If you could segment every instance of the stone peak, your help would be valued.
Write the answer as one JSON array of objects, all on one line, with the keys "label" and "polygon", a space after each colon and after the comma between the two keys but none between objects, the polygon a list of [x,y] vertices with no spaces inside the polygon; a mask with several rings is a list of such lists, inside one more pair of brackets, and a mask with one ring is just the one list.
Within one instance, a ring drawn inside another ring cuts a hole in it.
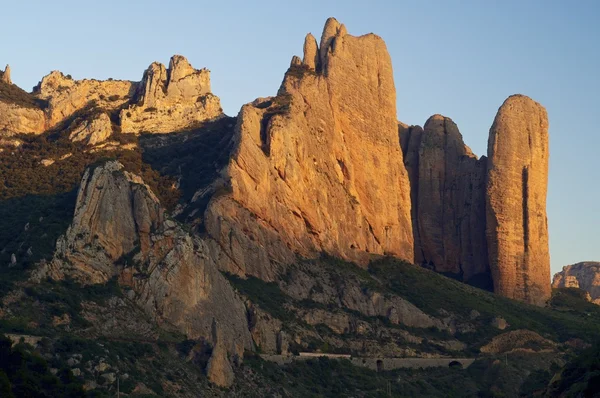
[{"label": "stone peak", "polygon": [[[306,34],[304,45],[304,56],[302,62],[302,64],[312,70],[319,71],[326,69],[327,60],[327,56],[334,43],[336,38],[347,35],[347,31],[346,27],[333,17],[327,19],[322,32],[320,42],[318,45],[316,38],[310,33]],[[297,64],[297,57],[293,59],[292,66]]]},{"label": "stone peak", "polygon": [[8,84],[12,84],[11,77],[11,73],[10,66],[7,64],[4,71],[0,75],[0,81],[4,82]]}]

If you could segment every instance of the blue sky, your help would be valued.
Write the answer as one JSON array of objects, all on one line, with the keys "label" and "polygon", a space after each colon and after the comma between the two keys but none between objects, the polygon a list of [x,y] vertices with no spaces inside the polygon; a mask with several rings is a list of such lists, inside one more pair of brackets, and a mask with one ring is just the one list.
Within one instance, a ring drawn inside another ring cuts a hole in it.
[{"label": "blue sky", "polygon": [[206,67],[212,71],[213,92],[220,97],[226,113],[234,116],[243,104],[257,97],[275,95],[292,55],[301,55],[304,35],[310,31],[319,38],[326,17],[333,16],[345,23],[350,33],[356,35],[373,32],[385,39],[393,61],[398,100],[398,117],[403,122],[422,125],[431,114],[438,113],[451,117],[458,125],[467,143],[477,155],[485,155],[489,130],[497,109],[507,96],[516,93],[526,94],[547,107],[550,121],[551,151],[548,202],[552,271],[557,272],[564,265],[585,260],[600,260],[600,164],[596,157],[600,151],[600,124],[593,118],[600,113],[600,1],[507,0],[401,1],[214,1],[55,1],[10,1],[2,6],[0,64],[10,63],[14,82],[29,91],[45,74],[56,68],[76,78],[111,78],[139,80],[145,68],[153,61],[167,63],[172,54],[184,54],[196,68]]}]

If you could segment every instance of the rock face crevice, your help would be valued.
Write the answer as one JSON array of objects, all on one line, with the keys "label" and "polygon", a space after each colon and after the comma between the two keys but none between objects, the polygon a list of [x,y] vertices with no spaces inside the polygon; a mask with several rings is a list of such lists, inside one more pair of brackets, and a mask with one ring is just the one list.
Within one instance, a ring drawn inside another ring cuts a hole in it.
[{"label": "rock face crevice", "polygon": [[[383,40],[373,34],[357,37],[347,34],[344,26],[331,17],[326,23],[319,48],[311,34],[306,37],[304,60],[300,66],[296,60],[287,72],[277,97],[257,100],[241,107],[234,139],[236,148],[225,173],[232,192],[214,204],[222,210],[228,200],[253,215],[278,235],[279,242],[256,240],[239,227],[240,220],[209,206],[208,214],[219,214],[221,222],[231,226],[234,231],[231,235],[250,244],[244,250],[263,253],[257,257],[271,259],[260,267],[273,267],[273,255],[262,248],[276,244],[282,247],[275,253],[292,252],[308,257],[324,252],[365,265],[371,254],[390,254],[413,262],[413,236],[410,212],[410,191],[408,178],[397,139],[396,97],[390,58]],[[224,238],[223,247],[231,247],[232,243],[218,231],[209,229],[210,234]],[[274,274],[272,269],[261,274]]]},{"label": "rock face crevice", "polygon": [[550,296],[550,272],[546,202],[548,171],[548,122],[546,110],[539,104],[527,97],[520,95],[516,95],[508,98],[499,109],[490,131],[488,146],[488,172],[486,192],[486,201],[487,223],[486,230],[489,254],[489,260],[494,283],[494,291],[505,296],[539,305],[543,305]]}]

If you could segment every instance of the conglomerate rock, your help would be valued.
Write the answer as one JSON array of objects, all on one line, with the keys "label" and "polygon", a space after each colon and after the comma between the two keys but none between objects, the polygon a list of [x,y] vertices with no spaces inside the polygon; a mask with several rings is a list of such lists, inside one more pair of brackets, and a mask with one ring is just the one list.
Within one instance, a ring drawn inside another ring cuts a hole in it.
[{"label": "conglomerate rock", "polygon": [[[413,262],[413,237],[410,212],[410,187],[398,140],[395,91],[390,57],[382,39],[372,34],[356,37],[347,34],[344,27],[332,18],[326,22],[317,61],[313,36],[306,37],[304,64],[290,67],[276,98],[258,100],[243,106],[238,118],[233,156],[225,172],[231,190],[209,206],[206,217],[220,220],[208,225],[208,229],[238,266],[233,272],[254,274],[267,279],[272,278],[278,265],[297,254],[309,257],[324,252],[365,265],[371,254],[390,254]],[[239,242],[244,242],[240,251],[255,253],[252,257],[262,262],[250,264],[233,250]],[[237,205],[249,214],[229,214],[225,209],[236,209]],[[240,224],[239,216],[253,218]],[[275,255],[264,248],[276,246]],[[255,225],[251,230],[241,227],[251,223]],[[227,235],[222,232],[222,225],[228,225]],[[260,229],[268,232],[254,233],[252,229]]]},{"label": "conglomerate rock", "polygon": [[495,292],[505,296],[542,306],[550,296],[550,263],[548,243],[548,231],[546,211],[546,201],[548,174],[548,122],[546,110],[538,103],[523,95],[513,95],[507,99],[499,109],[491,129],[488,144],[488,165],[486,195],[486,230],[490,265]]},{"label": "conglomerate rock", "polygon": [[596,304],[600,304],[600,262],[595,262],[587,261],[565,266],[564,266],[562,270],[554,275],[552,283],[552,288],[564,288],[573,287],[582,289],[589,293],[592,301]]}]

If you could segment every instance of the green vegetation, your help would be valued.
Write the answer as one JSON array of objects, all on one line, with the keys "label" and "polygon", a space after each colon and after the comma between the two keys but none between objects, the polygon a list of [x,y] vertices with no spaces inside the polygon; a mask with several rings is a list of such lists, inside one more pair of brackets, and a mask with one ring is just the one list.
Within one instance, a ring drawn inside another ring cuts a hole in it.
[{"label": "green vegetation", "polygon": [[24,333],[30,333],[36,335],[54,335],[57,331],[53,325],[54,317],[69,316],[70,322],[70,328],[82,328],[89,327],[90,323],[81,315],[83,301],[92,301],[104,306],[110,297],[121,296],[121,290],[115,278],[105,284],[99,284],[83,286],[71,280],[57,281],[49,279],[40,283],[30,284],[23,289],[25,294],[16,302],[8,307],[15,316],[0,318],[0,330],[5,332]]},{"label": "green vegetation", "polygon": [[4,336],[0,336],[0,396],[8,398],[13,397],[86,397],[82,383],[74,377],[71,371],[66,367],[62,366],[55,375],[50,372],[50,367],[46,360],[33,351],[32,347],[25,344],[18,344],[12,347],[12,341]]},{"label": "green vegetation", "polygon": [[22,107],[39,109],[47,107],[47,102],[39,99],[35,98],[32,94],[28,93],[17,86],[13,84],[8,84],[4,82],[0,81],[0,101],[9,103],[17,105]]},{"label": "green vegetation", "polygon": [[[14,281],[21,280],[28,276],[25,271],[31,269],[32,265],[42,260],[49,260],[53,255],[57,238],[66,231],[73,214],[76,197],[76,191],[72,191],[53,195],[27,195],[23,197],[0,200],[0,298],[11,288]],[[17,262],[9,267],[13,253]]]},{"label": "green vegetation", "polygon": [[[13,151],[0,152],[0,200],[21,197],[28,195],[55,195],[71,191],[78,186],[85,170],[91,164],[110,159],[118,160],[124,165],[126,170],[140,175],[158,196],[167,208],[174,206],[179,198],[179,192],[172,188],[173,183],[172,179],[162,176],[149,165],[143,162],[140,151],[134,150],[101,151],[93,153],[86,151],[84,144],[71,142],[68,138],[55,131],[37,136],[24,136],[20,137],[24,142],[21,147]],[[57,161],[50,166],[44,166],[39,162],[43,159],[53,159]],[[58,160],[64,156],[64,160]]]},{"label": "green vegetation", "polygon": [[[324,357],[302,361],[296,361],[284,366],[279,366],[273,363],[264,361],[252,354],[247,354],[243,364],[262,376],[264,384],[270,387],[270,393],[282,396],[305,397],[330,397],[349,396],[372,397],[488,397],[519,396],[520,385],[525,396],[537,388],[541,379],[546,377],[550,373],[544,370],[533,372],[527,370],[532,364],[526,359],[523,366],[493,362],[493,360],[485,360],[477,361],[467,369],[463,369],[459,366],[422,369],[402,369],[378,372],[366,368],[354,366],[347,360],[332,360]],[[265,392],[261,391],[247,396],[259,396]]]},{"label": "green vegetation", "polygon": [[[381,282],[388,291],[406,299],[427,313],[436,314],[440,308],[467,318],[472,309],[480,312],[482,320],[488,320],[496,316],[503,317],[511,325],[511,329],[530,329],[552,340],[563,342],[571,338],[579,337],[594,342],[600,334],[600,307],[588,306],[579,300],[579,304],[568,304],[573,308],[585,306],[593,317],[577,311],[560,311],[553,308],[542,308],[511,300],[467,285],[440,275],[428,270],[391,258],[386,258],[372,263],[368,271]],[[488,327],[481,327],[476,332],[458,336],[462,341],[470,341],[499,333]],[[563,295],[551,302],[564,302]],[[577,299],[569,296],[571,301]]]},{"label": "green vegetation", "polygon": [[286,322],[294,318],[293,314],[284,305],[291,302],[291,298],[282,292],[277,284],[273,282],[266,282],[258,278],[250,276],[245,279],[240,278],[235,275],[226,273],[225,275],[236,289],[243,295],[247,297],[254,303],[259,305],[261,309],[269,313],[274,317]]},{"label": "green vegetation", "polygon": [[318,74],[317,73],[306,65],[302,64],[300,65],[291,65],[286,72],[285,76],[287,77],[290,76],[294,77],[298,79],[302,79],[305,76],[315,76]]},{"label": "green vegetation", "polygon": [[[28,277],[25,271],[33,264],[52,257],[57,238],[65,232],[72,218],[79,183],[86,168],[110,159],[118,160],[124,165],[125,169],[141,176],[156,194],[165,208],[172,208],[179,201],[180,191],[173,188],[173,179],[167,176],[162,176],[149,165],[142,161],[142,153],[138,150],[123,150],[91,153],[80,143],[73,143],[64,134],[57,130],[38,136],[22,136],[23,145],[16,150],[0,152],[0,298],[8,291],[14,282]],[[137,141],[135,136],[121,134],[116,137],[131,143]],[[43,159],[55,159],[56,163],[46,167],[39,162]],[[14,253],[17,264],[11,264],[11,258]]]},{"label": "green vegetation", "polygon": [[600,396],[600,344],[587,350],[567,364],[550,386],[547,392],[549,396],[574,397],[596,397]]}]

